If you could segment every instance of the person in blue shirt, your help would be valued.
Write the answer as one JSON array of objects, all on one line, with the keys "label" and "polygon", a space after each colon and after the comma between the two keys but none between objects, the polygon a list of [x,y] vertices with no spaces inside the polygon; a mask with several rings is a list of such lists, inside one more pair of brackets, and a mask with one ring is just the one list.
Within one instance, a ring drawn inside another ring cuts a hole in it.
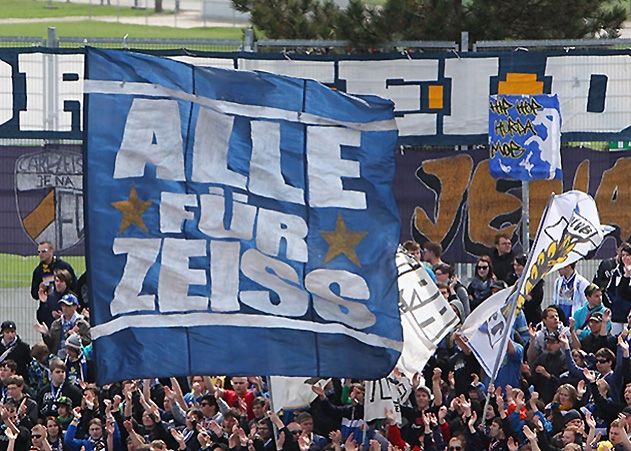
[{"label": "person in blue shirt", "polygon": [[[573,313],[574,324],[572,328],[576,333],[579,339],[579,340],[584,338],[590,334],[589,322],[592,314],[597,313],[604,314],[606,309],[602,302],[602,291],[598,285],[592,283],[585,288],[584,292],[587,302]],[[610,320],[607,325],[609,331],[611,327]]]}]

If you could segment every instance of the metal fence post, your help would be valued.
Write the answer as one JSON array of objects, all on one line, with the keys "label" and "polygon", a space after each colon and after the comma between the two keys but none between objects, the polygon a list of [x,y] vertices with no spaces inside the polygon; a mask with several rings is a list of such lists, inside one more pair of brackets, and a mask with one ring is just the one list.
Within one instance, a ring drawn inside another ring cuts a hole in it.
[{"label": "metal fence post", "polygon": [[[58,109],[57,104],[58,94],[57,59],[55,54],[51,52],[45,55],[44,62],[44,78],[43,82],[45,105],[44,111],[46,127],[49,130],[57,130],[58,120],[57,113]],[[48,27],[46,47],[51,48],[59,48],[59,43],[56,27]]]},{"label": "metal fence post", "polygon": [[463,52],[468,52],[469,50],[469,35],[468,31],[462,31],[461,33],[460,46],[460,51]]},{"label": "metal fence post", "polygon": [[255,52],[255,41],[254,32],[252,28],[249,28],[245,29],[243,51],[248,52]]}]

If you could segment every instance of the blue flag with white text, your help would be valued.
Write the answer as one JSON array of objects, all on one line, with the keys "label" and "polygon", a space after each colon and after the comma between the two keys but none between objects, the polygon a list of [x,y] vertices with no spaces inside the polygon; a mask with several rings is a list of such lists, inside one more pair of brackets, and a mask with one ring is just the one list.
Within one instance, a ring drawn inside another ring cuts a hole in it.
[{"label": "blue flag with white text", "polygon": [[315,376],[344,376],[375,380],[387,374],[397,361],[402,345],[394,255],[399,241],[399,217],[391,186],[395,171],[396,128],[392,102],[375,97],[352,97],[313,81],[262,73],[199,67],[159,57],[119,51],[88,49],[86,57],[85,104],[85,182],[86,236],[92,328],[100,384],[124,379],[195,374]]},{"label": "blue flag with white text", "polygon": [[490,95],[489,114],[489,139],[490,159],[489,164],[491,175],[495,178],[529,181],[543,179],[562,179],[560,146],[561,140],[561,118],[559,102],[557,95],[536,94],[538,95]]}]

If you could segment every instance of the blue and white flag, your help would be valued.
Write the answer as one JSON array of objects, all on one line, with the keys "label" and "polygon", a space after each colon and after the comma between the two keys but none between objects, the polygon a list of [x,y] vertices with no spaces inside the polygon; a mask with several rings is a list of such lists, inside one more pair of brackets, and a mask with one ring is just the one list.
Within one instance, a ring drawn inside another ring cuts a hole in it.
[{"label": "blue and white flag", "polygon": [[543,179],[562,179],[560,146],[561,140],[561,118],[559,102],[557,95],[541,95],[490,95],[489,118],[490,173],[495,178],[519,180],[525,181]]},{"label": "blue and white flag", "polygon": [[88,267],[99,383],[131,378],[195,374],[337,376],[377,379],[390,373],[402,349],[395,261],[400,225],[391,185],[394,176],[397,135],[392,102],[374,97],[355,97],[334,91],[314,81],[262,73],[197,67],[163,58],[126,52],[89,49],[86,56],[86,204]]}]

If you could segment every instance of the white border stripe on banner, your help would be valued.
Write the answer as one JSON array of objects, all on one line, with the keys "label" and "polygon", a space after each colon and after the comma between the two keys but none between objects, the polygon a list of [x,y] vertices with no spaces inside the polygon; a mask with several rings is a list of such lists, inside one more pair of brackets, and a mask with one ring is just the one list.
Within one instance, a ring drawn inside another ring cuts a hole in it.
[{"label": "white border stripe on banner", "polygon": [[373,334],[360,332],[338,323],[317,323],[309,321],[273,316],[246,314],[224,314],[205,312],[193,312],[178,314],[160,314],[126,315],[91,328],[92,339],[97,339],[130,328],[163,328],[207,326],[226,326],[256,328],[281,328],[329,334],[342,334],[369,345],[401,351],[403,343]]},{"label": "white border stripe on banner", "polygon": [[341,121],[308,113],[254,105],[249,105],[232,102],[217,100],[165,87],[157,84],[134,82],[96,80],[84,80],[84,93],[101,94],[138,95],[153,97],[169,97],[195,103],[221,113],[260,119],[283,120],[311,125],[330,125],[340,126],[361,131],[392,131],[397,130],[396,120],[375,121],[362,123]]}]

